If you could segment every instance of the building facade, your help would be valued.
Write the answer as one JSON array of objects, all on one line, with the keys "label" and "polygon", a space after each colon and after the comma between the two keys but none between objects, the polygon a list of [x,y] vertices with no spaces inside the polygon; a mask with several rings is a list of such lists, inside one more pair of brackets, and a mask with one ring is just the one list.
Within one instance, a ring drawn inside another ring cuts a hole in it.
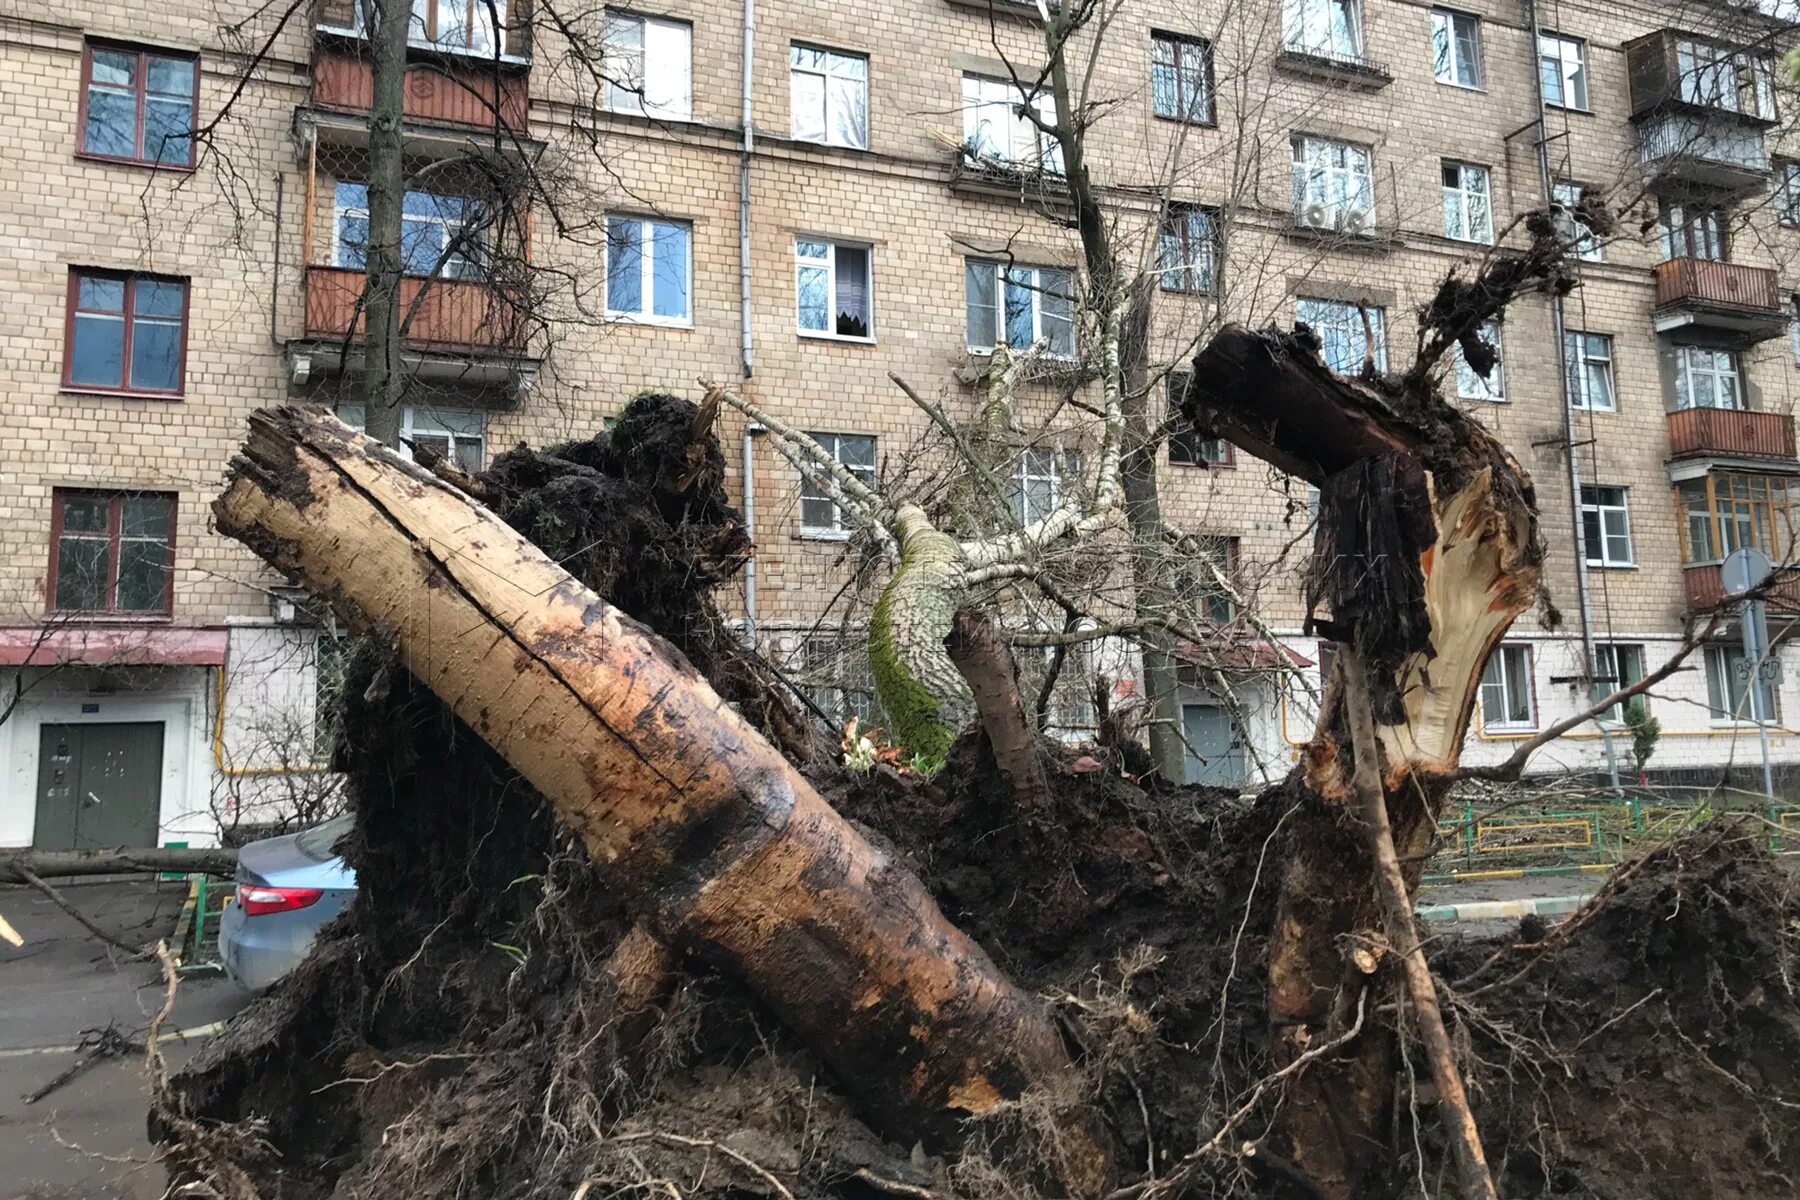
[{"label": "building facade", "polygon": [[[1743,545],[1790,560],[1799,270],[1800,164],[1787,161],[1786,27],[1721,3],[1331,0],[1237,3],[1127,3],[1096,47],[1082,34],[1090,163],[1125,245],[1159,278],[1152,335],[1157,416],[1197,346],[1224,321],[1310,325],[1341,370],[1411,361],[1419,308],[1445,276],[1523,239],[1522,214],[1556,204],[1581,280],[1569,298],[1527,297],[1494,333],[1500,364],[1486,377],[1449,363],[1443,386],[1497,430],[1534,477],[1548,545],[1546,605],[1521,621],[1490,663],[1468,755],[1490,760],[1586,702],[1589,688],[1651,670],[1679,645],[1687,621],[1722,595],[1721,559]],[[406,104],[406,437],[474,467],[510,445],[590,435],[640,389],[698,396],[702,378],[729,383],[866,475],[901,487],[930,421],[889,375],[972,421],[994,343],[1078,360],[1085,344],[1079,247],[1061,216],[1061,149],[1032,121],[1045,54],[1038,6],[1009,0],[905,0],[844,14],[804,0],[733,5],[657,0],[582,15],[416,0]],[[283,14],[235,0],[178,1],[165,11],[86,5],[0,16],[6,114],[0,431],[0,661],[9,705],[0,724],[0,845],[206,844],[226,828],[329,798],[321,714],[344,642],[247,552],[210,531],[207,508],[252,408],[295,398],[360,420],[359,313],[367,222],[369,67],[359,4],[326,0]],[[1242,653],[1197,656],[1183,695],[1193,777],[1236,784],[1283,774],[1309,732],[1322,648],[1302,633],[1307,490],[1195,430],[1175,428],[1159,463],[1164,508],[1236,585],[1199,608]],[[852,539],[829,498],[806,487],[766,433],[727,413],[719,429],[759,552],[728,604],[837,714],[868,710]],[[1744,669],[1730,626],[1655,693],[1662,737],[1650,766],[1706,777],[1755,763],[1761,714],[1778,764],[1800,764],[1800,681]],[[1026,516],[1080,479],[1094,423],[1067,375],[1049,372],[1017,397],[1030,442],[1009,467],[1014,511]],[[1618,722],[1591,724],[1541,753],[1545,773],[1631,767]],[[1130,649],[1100,645],[1119,702],[1134,693]],[[1778,639],[1800,590],[1781,585],[1769,607]],[[1080,733],[1079,697],[1058,720]]]}]

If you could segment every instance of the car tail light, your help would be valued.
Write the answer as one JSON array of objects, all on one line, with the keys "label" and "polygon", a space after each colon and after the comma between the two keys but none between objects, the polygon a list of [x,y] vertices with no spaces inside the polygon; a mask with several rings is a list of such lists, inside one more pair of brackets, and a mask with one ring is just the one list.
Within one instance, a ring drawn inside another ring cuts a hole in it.
[{"label": "car tail light", "polygon": [[236,901],[242,906],[246,916],[252,916],[299,910],[310,906],[318,901],[323,893],[321,888],[290,888],[244,885],[237,888]]}]

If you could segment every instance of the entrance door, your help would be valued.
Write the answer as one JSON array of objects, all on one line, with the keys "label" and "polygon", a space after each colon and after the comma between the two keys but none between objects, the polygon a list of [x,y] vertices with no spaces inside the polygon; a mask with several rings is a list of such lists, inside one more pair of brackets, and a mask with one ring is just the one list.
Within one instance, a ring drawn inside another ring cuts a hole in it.
[{"label": "entrance door", "polygon": [[41,726],[34,848],[50,850],[155,845],[161,802],[163,722],[48,724]]},{"label": "entrance door", "polygon": [[1189,783],[1236,789],[1243,785],[1245,774],[1245,756],[1242,736],[1229,710],[1219,705],[1188,704],[1183,706],[1183,731],[1187,742],[1186,776]]}]

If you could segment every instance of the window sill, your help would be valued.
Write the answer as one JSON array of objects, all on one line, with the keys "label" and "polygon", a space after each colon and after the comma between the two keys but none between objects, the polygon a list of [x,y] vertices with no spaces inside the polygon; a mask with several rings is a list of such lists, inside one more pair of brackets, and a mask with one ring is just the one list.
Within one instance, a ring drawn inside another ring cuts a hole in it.
[{"label": "window sill", "polygon": [[608,311],[605,315],[607,321],[614,324],[642,326],[663,329],[690,330],[695,328],[692,319],[661,318],[639,314]]},{"label": "window sill", "polygon": [[1568,106],[1545,100],[1544,104],[1546,108],[1577,115],[1594,116],[1593,109]]},{"label": "window sill", "polygon": [[198,167],[194,164],[172,164],[134,158],[118,157],[77,150],[73,156],[79,161],[101,164],[131,167],[138,169],[185,176],[193,175]]},{"label": "window sill", "polygon": [[1441,79],[1434,76],[1435,82],[1443,86],[1470,93],[1479,94],[1486,94],[1488,90],[1485,86],[1465,84],[1450,80]]},{"label": "window sill", "polygon": [[836,142],[825,139],[810,138],[790,133],[786,140],[796,147],[836,151],[858,155],[871,153],[870,146]]},{"label": "window sill", "polygon": [[1605,408],[1599,408],[1582,405],[1572,405],[1569,406],[1572,412],[1606,415],[1617,415],[1617,407]]},{"label": "window sill", "polygon": [[1013,18],[1041,25],[1043,18],[1035,3],[1030,3],[1023,0],[944,0],[951,7],[972,10],[983,15],[989,14]]},{"label": "window sill", "polygon": [[148,613],[121,611],[83,610],[64,610],[46,609],[44,620],[77,625],[124,624],[134,626],[157,626],[171,623],[173,619],[172,611],[163,613]]},{"label": "window sill", "polygon": [[1527,724],[1505,723],[1493,723],[1485,724],[1480,728],[1483,735],[1525,735],[1537,733],[1539,728],[1535,722]]},{"label": "window sill", "polygon": [[844,543],[849,541],[853,535],[851,530],[836,530],[814,529],[803,527],[795,536],[796,540],[833,543]]},{"label": "window sill", "polygon": [[1341,59],[1290,48],[1285,48],[1277,56],[1274,64],[1277,70],[1325,81],[1341,83],[1364,90],[1374,91],[1383,89],[1392,83],[1393,77],[1380,67],[1365,61]]},{"label": "window sill", "polygon": [[1168,115],[1152,112],[1153,119],[1169,124],[1206,129],[1218,129],[1218,124],[1216,117],[1203,120]]},{"label": "window sill", "polygon": [[1200,461],[1196,462],[1176,460],[1171,458],[1169,462],[1170,466],[1192,470],[1230,470],[1235,469],[1236,465],[1234,461],[1228,460],[1216,462]]},{"label": "window sill", "polygon": [[65,384],[58,388],[59,395],[148,400],[181,401],[186,398],[185,392],[168,392],[127,389],[114,389]]},{"label": "window sill", "polygon": [[1589,570],[1623,571],[1635,571],[1639,569],[1639,564],[1633,563],[1608,563],[1589,560],[1585,563]]},{"label": "window sill", "polygon": [[1398,236],[1379,234],[1355,234],[1332,229],[1315,228],[1296,224],[1283,230],[1283,236],[1295,241],[1338,249],[1380,255],[1389,254],[1406,245]]},{"label": "window sill", "polygon": [[876,345],[876,340],[875,336],[863,337],[858,337],[834,334],[825,332],[804,330],[796,330],[796,336],[804,340],[854,345]]},{"label": "window sill", "polygon": [[1459,402],[1473,404],[1505,405],[1511,403],[1505,396],[1470,396],[1459,393],[1456,398]]}]

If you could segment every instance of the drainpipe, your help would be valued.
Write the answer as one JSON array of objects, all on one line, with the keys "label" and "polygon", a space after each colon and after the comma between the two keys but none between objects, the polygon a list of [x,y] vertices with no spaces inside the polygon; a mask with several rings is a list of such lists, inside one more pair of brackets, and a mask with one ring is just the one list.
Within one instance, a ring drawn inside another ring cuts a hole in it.
[{"label": "drainpipe", "polygon": [[[1581,677],[1587,684],[1587,695],[1591,699],[1596,654],[1590,598],[1590,579],[1584,547],[1580,493],[1580,460],[1571,398],[1567,393],[1566,323],[1562,296],[1551,295],[1554,355],[1560,384],[1565,393],[1561,408],[1562,434],[1567,456],[1567,481],[1570,510],[1571,541],[1576,570],[1576,592],[1584,659]],[[1541,191],[1546,205],[1554,205],[1554,192],[1549,158],[1547,112],[1539,70],[1534,72],[1538,115],[1537,157]],[[1622,792],[1612,732],[1599,722],[1611,785],[1615,793]],[[1532,62],[1537,65],[1540,31],[1537,0],[1528,0],[1527,7],[1532,39]]]},{"label": "drainpipe", "polygon": [[[752,104],[755,19],[754,0],[743,0],[741,62],[741,143],[739,167],[739,212],[741,377],[748,382],[754,371],[751,319],[751,170],[754,144]],[[751,421],[742,431],[741,452],[742,510],[753,548],[744,568],[745,642],[754,649],[757,636],[757,563],[754,547],[756,537],[753,441],[764,427]]]},{"label": "drainpipe", "polygon": [[742,510],[745,527],[751,534],[752,550],[745,563],[744,572],[745,640],[750,647],[755,648],[757,633],[757,560],[754,548],[756,522],[754,493],[755,487],[753,444],[755,436],[766,429],[761,423],[751,422],[744,427],[741,444]]}]

